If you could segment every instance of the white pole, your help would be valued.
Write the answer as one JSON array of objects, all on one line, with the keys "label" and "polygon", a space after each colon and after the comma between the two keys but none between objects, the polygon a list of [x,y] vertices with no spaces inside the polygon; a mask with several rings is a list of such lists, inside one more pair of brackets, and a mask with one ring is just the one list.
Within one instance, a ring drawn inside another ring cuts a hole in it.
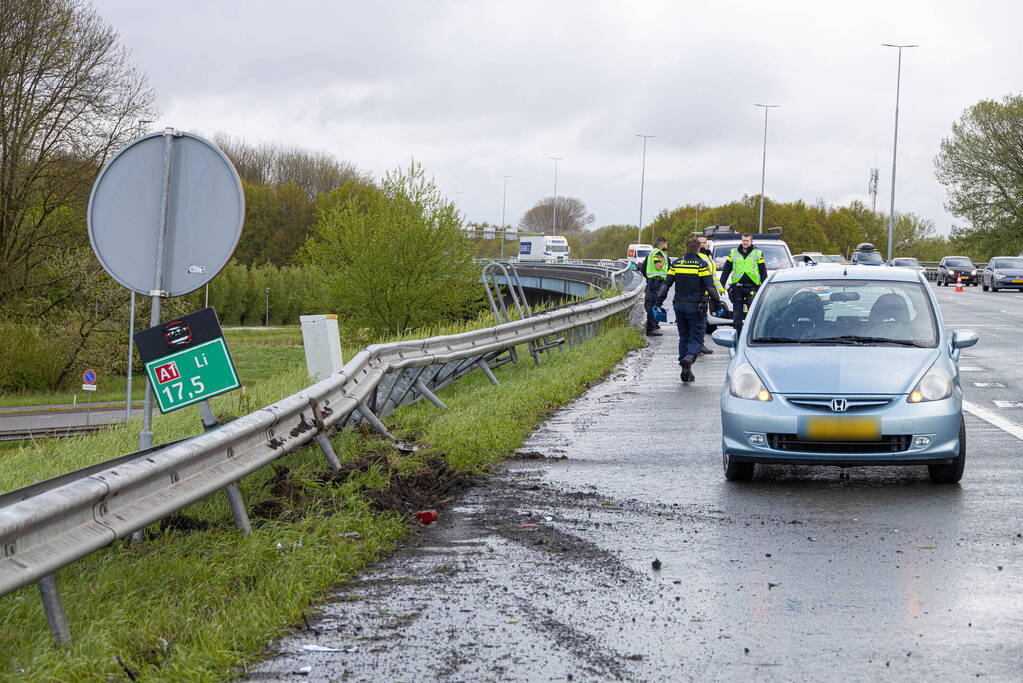
[{"label": "white pole", "polygon": [[763,107],[765,116],[764,123],[763,151],[762,166],[762,178],[760,198],[759,226],[758,233],[763,233],[763,228],[764,199],[766,164],[766,147],[767,135],[768,113],[768,108],[775,108],[781,105],[774,105],[754,104],[754,106]]},{"label": "white pole", "polygon": [[500,257],[503,261],[504,257],[505,242],[507,237],[506,230],[506,201],[507,179],[512,176],[502,175],[503,181],[502,208],[501,226],[500,237],[501,242]]},{"label": "white pole", "polygon": [[[637,242],[642,244],[643,220],[643,211],[645,180],[645,163],[647,139],[653,137],[652,135],[635,134],[643,139],[643,146],[641,174],[641,189],[639,214],[638,233]],[[650,240],[653,241],[653,235]]]},{"label": "white pole", "polygon": [[131,291],[130,304],[129,341],[127,372],[126,405],[126,409],[125,422],[130,421],[133,385],[133,342],[135,315],[135,291]]},{"label": "white pole", "polygon": [[558,198],[557,189],[557,177],[558,161],[562,159],[562,157],[553,156],[548,158],[554,161],[554,203],[552,211],[553,221],[552,235],[557,234],[557,202]]},{"label": "white pole", "polygon": [[895,197],[896,163],[899,106],[901,73],[901,50],[904,48],[918,47],[918,45],[907,45],[881,44],[884,46],[898,48],[897,86],[893,149],[889,223],[888,228],[888,237],[887,260],[891,261],[893,253],[894,227],[894,209]]}]

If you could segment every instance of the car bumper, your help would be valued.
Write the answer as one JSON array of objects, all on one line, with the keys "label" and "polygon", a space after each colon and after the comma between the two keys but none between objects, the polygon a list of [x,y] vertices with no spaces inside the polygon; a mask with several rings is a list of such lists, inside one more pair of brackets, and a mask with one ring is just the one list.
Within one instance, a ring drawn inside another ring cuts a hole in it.
[{"label": "car bumper", "polygon": [[[788,464],[824,464],[848,466],[871,465],[949,464],[959,453],[959,430],[962,413],[961,394],[957,391],[950,399],[910,405],[902,395],[883,408],[847,413],[851,416],[877,418],[880,422],[882,438],[909,437],[905,449],[894,445],[896,452],[842,452],[841,447],[832,444],[821,450],[790,450],[794,439],[774,435],[798,435],[801,417],[836,417],[833,413],[798,407],[788,403],[784,397],[775,395],[769,403],[732,397],[725,386],[721,400],[722,426],[722,450],[736,461]],[[823,442],[795,443],[798,448],[811,448]],[[917,437],[928,437],[929,443],[923,446],[914,445]],[[758,445],[749,440],[755,434],[761,435],[763,443]]]},{"label": "car bumper", "polygon": [[1023,288],[1023,278],[1006,278],[1001,280],[997,279],[991,279],[991,287],[995,289],[1000,289],[1004,288],[1013,289],[1018,289]]}]

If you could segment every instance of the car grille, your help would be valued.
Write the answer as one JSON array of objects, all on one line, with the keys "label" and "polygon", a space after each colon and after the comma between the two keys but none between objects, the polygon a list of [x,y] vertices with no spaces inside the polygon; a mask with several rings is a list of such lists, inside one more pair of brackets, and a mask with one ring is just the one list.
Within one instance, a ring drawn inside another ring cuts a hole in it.
[{"label": "car grille", "polygon": [[832,398],[845,398],[847,406],[845,412],[850,412],[877,408],[887,405],[893,401],[895,397],[889,396],[832,397],[808,396],[784,396],[790,404],[805,408],[832,412]]},{"label": "car grille", "polygon": [[873,454],[896,453],[909,450],[911,435],[896,435],[882,436],[880,441],[852,441],[848,442],[830,441],[814,441],[800,440],[796,434],[779,434],[767,433],[769,445],[772,449],[784,451],[844,454]]}]

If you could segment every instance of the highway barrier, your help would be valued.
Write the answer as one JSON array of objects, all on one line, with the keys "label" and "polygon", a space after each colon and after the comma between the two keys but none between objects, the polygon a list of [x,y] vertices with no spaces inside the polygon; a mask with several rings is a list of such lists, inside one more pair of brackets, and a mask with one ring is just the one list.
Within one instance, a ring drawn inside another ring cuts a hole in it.
[{"label": "highway barrier", "polygon": [[444,409],[438,390],[478,369],[496,384],[491,368],[514,359],[514,346],[557,335],[572,345],[598,333],[610,317],[629,314],[641,297],[643,279],[619,265],[579,264],[580,269],[603,268],[606,285],[624,280],[623,293],[578,303],[471,332],[369,346],[355,355],[340,371],[291,396],[196,437],[127,455],[0,496],[0,597],[34,582],[38,583],[51,632],[59,645],[71,640],[55,577],[56,571],[222,489],[228,493],[238,528],[247,533],[250,524],[236,484],[245,476],[314,441],[333,470],[342,466],[327,437],[332,431],[362,421],[393,440],[381,420],[402,405],[424,398]]}]

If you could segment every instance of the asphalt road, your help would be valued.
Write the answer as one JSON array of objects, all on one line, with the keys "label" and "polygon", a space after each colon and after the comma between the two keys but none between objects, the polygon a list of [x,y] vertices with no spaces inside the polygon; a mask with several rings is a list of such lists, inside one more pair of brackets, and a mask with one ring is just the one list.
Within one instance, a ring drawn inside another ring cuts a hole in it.
[{"label": "asphalt road", "polygon": [[[71,426],[124,422],[125,408],[123,404],[118,408],[97,408],[90,411],[87,409],[10,413],[0,415],[0,431],[19,430],[49,430]],[[141,414],[141,408],[133,408],[133,414]]]},{"label": "asphalt road", "polygon": [[695,384],[679,384],[673,329],[627,359],[610,377],[551,418],[528,440],[532,458],[514,461],[441,511],[441,519],[415,536],[406,547],[347,585],[305,626],[273,647],[280,654],[249,674],[252,680],[286,680],[302,674],[310,680],[920,680],[1023,679],[1023,394],[1023,360],[1018,341],[1023,326],[1023,294],[937,289],[947,326],[977,328],[982,340],[961,361],[969,450],[965,477],[960,485],[932,485],[924,467],[844,469],[823,467],[761,466],[753,483],[726,482],[721,474],[718,396],[727,361],[724,349],[697,363]]}]

